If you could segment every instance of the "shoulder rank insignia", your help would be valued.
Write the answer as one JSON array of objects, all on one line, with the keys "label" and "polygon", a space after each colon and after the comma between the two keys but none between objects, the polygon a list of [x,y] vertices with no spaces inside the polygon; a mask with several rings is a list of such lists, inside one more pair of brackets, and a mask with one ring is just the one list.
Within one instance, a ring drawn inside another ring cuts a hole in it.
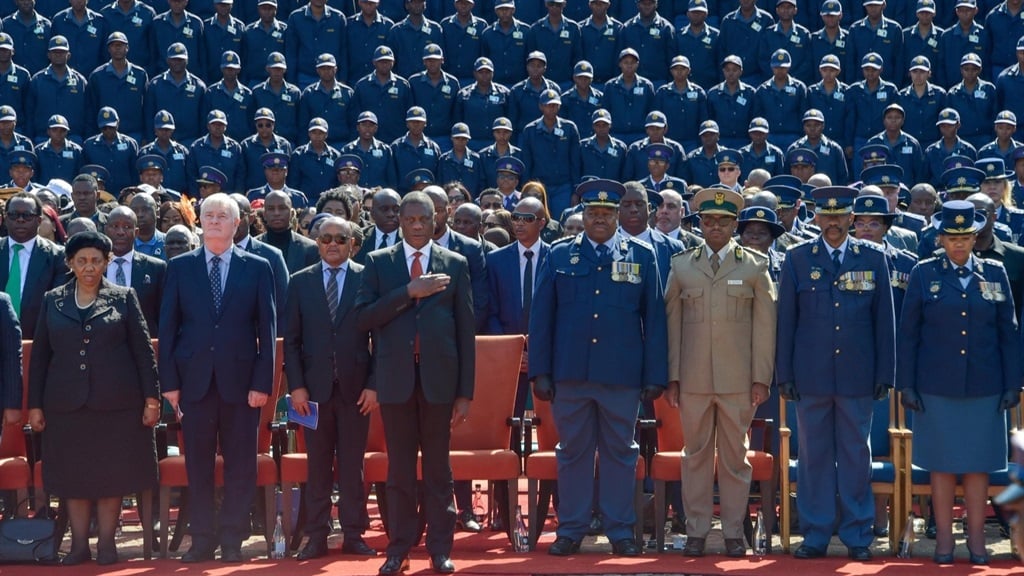
[{"label": "shoulder rank insignia", "polygon": [[852,248],[853,253],[859,255],[860,253],[860,248],[859,244],[854,244],[853,243]]},{"label": "shoulder rank insignia", "polygon": [[743,252],[743,248],[741,246],[737,246],[734,250],[734,256],[737,261],[737,262],[742,261]]},{"label": "shoulder rank insignia", "polygon": [[812,254],[817,255],[819,252],[819,245],[816,243],[815,243],[812,248]]}]

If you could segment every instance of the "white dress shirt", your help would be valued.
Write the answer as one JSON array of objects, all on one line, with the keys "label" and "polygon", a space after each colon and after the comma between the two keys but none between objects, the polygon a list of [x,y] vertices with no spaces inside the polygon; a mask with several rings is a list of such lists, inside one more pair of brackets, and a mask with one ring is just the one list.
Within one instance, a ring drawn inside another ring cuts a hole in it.
[{"label": "white dress shirt", "polygon": [[9,270],[14,258],[16,254],[14,249],[14,245],[19,244],[24,248],[17,253],[21,274],[21,291],[24,292],[24,287],[28,274],[28,270],[31,256],[35,247],[37,237],[35,236],[23,243],[19,243],[8,237],[8,247],[10,251],[10,256],[7,265]]},{"label": "white dress shirt", "polygon": [[126,283],[125,286],[131,286],[132,265],[135,251],[132,250],[121,256],[117,256],[113,254],[110,262],[107,267],[106,274],[106,279],[117,286],[116,275],[117,277],[118,264],[114,261],[120,258],[124,259],[122,266]]}]

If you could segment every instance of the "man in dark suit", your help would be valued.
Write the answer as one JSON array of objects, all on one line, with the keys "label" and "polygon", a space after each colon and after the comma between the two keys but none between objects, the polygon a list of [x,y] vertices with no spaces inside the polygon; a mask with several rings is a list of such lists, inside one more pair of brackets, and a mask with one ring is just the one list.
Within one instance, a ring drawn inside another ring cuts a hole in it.
[{"label": "man in dark suit", "polygon": [[73,204],[73,211],[60,217],[60,221],[66,229],[71,220],[79,217],[90,218],[97,226],[98,230],[102,232],[107,220],[107,214],[98,209],[100,193],[100,182],[92,175],[85,172],[75,177],[72,183],[72,192],[71,197]]},{"label": "man in dark suit", "polygon": [[401,198],[395,190],[388,188],[384,188],[375,193],[372,198],[372,206],[370,212],[374,225],[364,228],[363,233],[364,238],[363,247],[356,255],[353,260],[359,263],[365,263],[366,257],[372,251],[393,246],[401,239],[401,231],[399,227],[399,205]]},{"label": "man in dark suit", "polygon": [[119,206],[109,213],[105,233],[111,240],[113,258],[107,267],[106,278],[116,285],[134,288],[151,336],[155,336],[158,331],[160,308],[167,265],[163,260],[152,257],[135,250],[135,239],[138,228],[136,213],[126,206]]},{"label": "man in dark suit", "polygon": [[264,218],[266,225],[266,232],[256,238],[278,249],[283,255],[289,274],[310,266],[319,260],[319,255],[315,242],[293,231],[291,227],[291,223],[294,213],[291,198],[285,193],[278,191],[268,193],[264,202]]},{"label": "man in dark suit", "polygon": [[441,248],[431,241],[434,231],[434,203],[427,194],[412,191],[401,200],[399,215],[403,241],[387,249],[368,254],[356,303],[360,328],[373,330],[375,353],[375,375],[388,451],[388,523],[391,529],[386,561],[378,572],[393,575],[408,569],[408,554],[418,537],[417,504],[417,451],[422,451],[423,502],[427,523],[426,544],[434,571],[448,573],[455,571],[450,557],[455,523],[449,450],[450,430],[466,420],[473,393],[475,373],[475,326],[468,264],[463,256]]},{"label": "man in dark suit", "polygon": [[19,322],[9,296],[5,292],[0,292],[0,357],[0,404],[3,410],[3,424],[15,425],[20,423],[22,414],[21,410],[23,393],[22,382],[22,336]]},{"label": "man in dark suit", "polygon": [[678,240],[683,243],[684,248],[692,248],[702,243],[704,239],[683,227],[685,217],[689,215],[688,206],[679,192],[669,189],[665,189],[659,192],[662,199],[656,210],[655,223],[655,228],[667,237]]},{"label": "man in dark suit", "polygon": [[658,230],[649,226],[650,210],[659,208],[664,198],[657,192],[647,191],[640,182],[632,181],[624,183],[625,193],[620,202],[619,213],[620,230],[627,235],[647,243],[654,250],[660,283],[663,291],[666,287],[671,265],[672,256],[686,249],[681,241],[670,238]]},{"label": "man in dark suit", "polygon": [[[218,193],[205,198],[201,208],[201,221],[204,232],[204,247],[173,258],[169,264],[160,317],[160,380],[164,396],[181,415],[190,497],[192,547],[181,559],[187,563],[212,560],[219,541],[222,562],[242,562],[241,542],[249,534],[249,511],[256,488],[256,447],[260,410],[272,392],[276,347],[275,307],[273,273],[267,260],[236,248],[232,241],[239,219],[238,207],[226,194]],[[224,459],[224,497],[219,516],[219,537],[214,531],[214,467],[218,444]]]},{"label": "man in dark suit", "polygon": [[[286,293],[290,276],[283,256],[280,250],[266,243],[255,239],[249,233],[252,220],[254,217],[250,202],[245,196],[239,193],[229,195],[239,208],[240,222],[235,232],[233,240],[238,248],[266,259],[270,263],[274,277],[275,302],[283,304],[286,298]],[[285,313],[278,314],[277,328],[279,334],[284,334]]]},{"label": "man in dark suit", "polygon": [[33,339],[36,324],[45,292],[63,284],[69,280],[63,249],[59,246],[36,235],[42,211],[42,203],[34,194],[23,192],[15,195],[6,204],[6,224],[9,237],[0,239],[0,287],[10,296],[14,309],[21,321],[22,338]]},{"label": "man in dark suit", "polygon": [[348,260],[354,245],[352,225],[343,219],[331,216],[321,224],[318,242],[321,262],[295,273],[290,281],[285,308],[287,319],[284,337],[285,366],[292,403],[297,413],[309,415],[309,400],[319,403],[317,429],[305,429],[308,470],[308,480],[305,496],[307,515],[305,530],[310,539],[296,557],[301,561],[327,555],[332,484],[337,470],[340,496],[338,503],[340,521],[344,535],[342,553],[369,555],[377,553],[362,540],[366,505],[363,484],[363,462],[369,426],[369,413],[377,406],[376,393],[369,378],[370,355],[368,351],[369,331],[358,329],[353,305],[364,267]]}]

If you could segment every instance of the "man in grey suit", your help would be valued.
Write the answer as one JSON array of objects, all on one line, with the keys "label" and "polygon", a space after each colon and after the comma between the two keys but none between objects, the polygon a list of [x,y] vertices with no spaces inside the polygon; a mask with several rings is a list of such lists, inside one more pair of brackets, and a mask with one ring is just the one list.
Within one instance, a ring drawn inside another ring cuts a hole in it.
[{"label": "man in grey suit", "polygon": [[369,426],[369,413],[377,407],[376,393],[369,378],[370,355],[368,349],[369,331],[357,327],[353,305],[364,267],[348,260],[354,246],[352,223],[331,215],[321,225],[317,240],[321,261],[294,274],[289,284],[285,310],[287,328],[284,334],[285,367],[293,406],[301,415],[309,415],[309,400],[319,403],[317,428],[304,430],[307,447],[308,481],[305,496],[307,515],[305,530],[310,539],[297,556],[298,561],[326,556],[334,470],[338,473],[340,521],[344,535],[342,553],[373,556],[376,552],[363,541],[365,502],[363,483],[363,461]]},{"label": "man in grey suit", "polygon": [[455,570],[450,557],[456,516],[453,504],[452,476],[449,458],[450,429],[466,420],[473,394],[475,371],[475,326],[468,264],[463,256],[437,246],[432,240],[434,229],[434,204],[428,195],[412,191],[401,200],[399,215],[403,241],[387,249],[368,253],[356,304],[359,328],[372,330],[375,349],[375,374],[388,452],[388,523],[391,529],[386,561],[378,572],[393,575],[409,568],[408,552],[417,542],[417,452],[422,451],[423,502],[427,523],[426,544],[434,571],[448,574]]},{"label": "man in grey suit", "polygon": [[43,207],[41,202],[33,193],[21,192],[12,197],[6,204],[6,221],[9,237],[0,239],[0,288],[10,296],[14,309],[21,321],[22,338],[33,339],[36,324],[45,292],[64,284],[69,280],[63,249],[56,244],[38,236],[37,231]]},{"label": "man in grey suit", "polygon": [[392,246],[401,240],[401,233],[399,226],[398,210],[401,198],[395,190],[388,188],[384,188],[375,193],[372,198],[372,206],[370,214],[374,224],[364,229],[363,234],[364,238],[363,247],[355,256],[354,261],[365,264],[366,255],[375,250]]},{"label": "man in grey suit", "polygon": [[167,265],[163,260],[146,255],[135,249],[135,239],[138,229],[136,212],[125,206],[119,206],[110,212],[104,232],[111,239],[113,259],[107,267],[106,278],[115,285],[128,286],[134,289],[144,316],[150,336],[156,337],[159,324],[159,314]]},{"label": "man in grey suit", "polygon": [[[240,221],[233,238],[233,242],[238,248],[266,259],[270,263],[274,277],[275,299],[282,307],[285,300],[290,275],[283,256],[280,250],[266,243],[255,239],[249,234],[251,222],[254,217],[250,202],[245,196],[239,193],[234,193],[229,196],[239,206],[239,215]],[[285,317],[284,313],[279,313],[277,325],[279,334],[283,334]]]},{"label": "man in grey suit", "polygon": [[267,231],[256,238],[278,249],[283,255],[289,274],[296,272],[313,264],[319,260],[319,254],[315,242],[298,234],[292,230],[291,224],[294,213],[291,198],[282,191],[274,191],[267,194],[264,204],[264,217]]}]

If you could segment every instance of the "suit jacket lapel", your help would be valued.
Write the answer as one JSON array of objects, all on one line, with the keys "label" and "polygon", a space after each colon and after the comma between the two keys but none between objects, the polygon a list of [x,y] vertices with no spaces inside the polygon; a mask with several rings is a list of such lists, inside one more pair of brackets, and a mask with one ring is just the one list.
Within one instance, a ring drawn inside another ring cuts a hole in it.
[{"label": "suit jacket lapel", "polygon": [[196,269],[196,275],[199,279],[200,289],[204,291],[205,296],[204,299],[207,303],[210,316],[216,319],[217,317],[212,297],[212,289],[209,276],[209,269],[207,264],[205,248],[200,248],[196,250],[194,258],[194,265]]},{"label": "suit jacket lapel", "polygon": [[227,277],[224,281],[225,285],[222,296],[222,312],[225,304],[235,290],[237,290],[244,272],[244,268],[248,261],[247,255],[243,251],[232,245],[231,249],[231,260],[229,264]]},{"label": "suit jacket lapel", "polygon": [[74,287],[75,283],[72,282],[58,288],[59,292],[55,301],[55,306],[59,312],[75,322],[80,322],[81,318],[77,311],[76,304],[74,297]]},{"label": "suit jacket lapel", "polygon": [[114,285],[112,284],[104,278],[101,282],[100,290],[97,296],[95,303],[92,307],[88,316],[86,317],[86,321],[89,321],[105,313],[112,309],[112,304],[107,291],[107,290]]},{"label": "suit jacket lapel", "polygon": [[132,260],[132,269],[130,282],[130,286],[135,287],[137,292],[145,285],[150,282],[146,282],[148,268],[148,264],[144,259],[140,253],[136,251]]},{"label": "suit jacket lapel", "polygon": [[0,239],[1,244],[0,247],[0,288],[5,287],[9,276],[10,262],[10,246],[11,240],[8,238]]},{"label": "suit jacket lapel", "polygon": [[26,278],[23,279],[22,300],[26,294],[31,294],[35,293],[35,287],[42,277],[45,266],[44,261],[50,256],[43,244],[42,239],[37,237],[29,262]]},{"label": "suit jacket lapel", "polygon": [[[358,288],[358,284],[356,281],[356,277],[352,270],[352,263],[350,260],[343,284],[339,287],[341,291],[340,299],[337,310],[334,325],[340,324],[341,320],[351,308],[354,302],[355,294]],[[326,292],[324,300],[326,304]],[[320,285],[322,288],[323,284],[321,281]]]}]

